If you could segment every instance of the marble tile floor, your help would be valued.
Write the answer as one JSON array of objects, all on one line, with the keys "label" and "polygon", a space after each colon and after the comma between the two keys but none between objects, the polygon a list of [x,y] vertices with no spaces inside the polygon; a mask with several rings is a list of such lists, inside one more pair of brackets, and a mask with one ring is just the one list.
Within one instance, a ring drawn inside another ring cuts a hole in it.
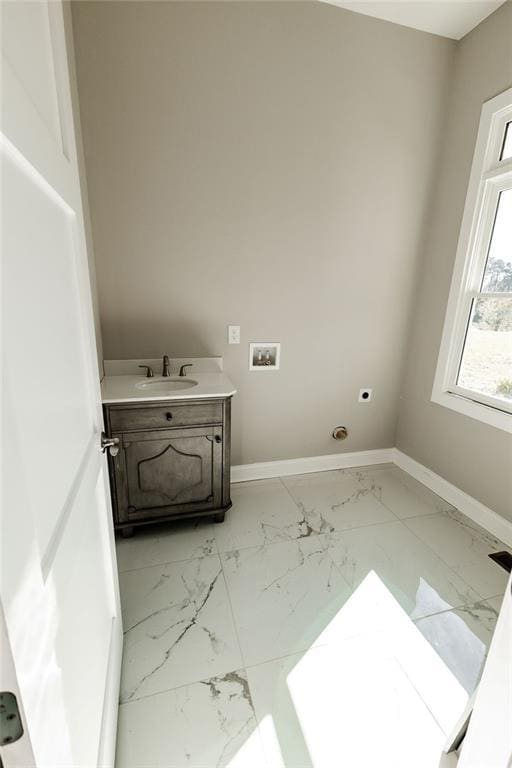
[{"label": "marble tile floor", "polygon": [[203,523],[153,527],[117,544],[125,638],[118,731],[117,768],[332,768],[340,765],[349,768],[437,768],[443,764],[442,747],[478,680],[495,624],[508,575],[486,556],[506,547],[393,464],[236,484],[232,489],[233,507],[222,524]]}]

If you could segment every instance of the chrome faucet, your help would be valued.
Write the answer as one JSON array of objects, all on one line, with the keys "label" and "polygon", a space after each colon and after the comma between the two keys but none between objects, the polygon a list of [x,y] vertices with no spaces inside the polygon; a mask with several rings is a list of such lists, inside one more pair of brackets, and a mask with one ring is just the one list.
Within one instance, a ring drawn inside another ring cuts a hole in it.
[{"label": "chrome faucet", "polygon": [[163,358],[163,365],[162,376],[165,377],[169,377],[170,375],[170,368],[169,359],[168,355],[164,355]]}]

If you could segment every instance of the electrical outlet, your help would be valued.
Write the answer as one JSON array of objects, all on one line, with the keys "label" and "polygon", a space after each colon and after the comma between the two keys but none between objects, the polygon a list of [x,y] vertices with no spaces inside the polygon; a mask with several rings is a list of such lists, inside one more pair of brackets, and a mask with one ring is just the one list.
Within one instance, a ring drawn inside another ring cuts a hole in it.
[{"label": "electrical outlet", "polygon": [[240,344],[240,326],[232,325],[228,325],[228,344]]},{"label": "electrical outlet", "polygon": [[367,403],[371,401],[372,399],[372,393],[374,391],[370,388],[364,388],[359,390],[358,402],[363,403]]}]

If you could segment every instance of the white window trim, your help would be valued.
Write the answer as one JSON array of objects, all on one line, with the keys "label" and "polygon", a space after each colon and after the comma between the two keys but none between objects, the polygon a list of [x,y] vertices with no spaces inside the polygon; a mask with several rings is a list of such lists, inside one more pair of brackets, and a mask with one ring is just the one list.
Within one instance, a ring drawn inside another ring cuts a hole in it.
[{"label": "white window trim", "polygon": [[480,245],[488,238],[494,224],[496,199],[504,185],[509,186],[512,175],[512,159],[501,161],[497,160],[506,124],[512,120],[512,87],[483,105],[460,233],[431,400],[438,404],[508,432],[512,432],[512,415],[509,411],[510,406],[505,402],[502,409],[496,405],[496,400],[464,389],[455,384],[472,296],[471,288],[475,286],[475,276],[481,273],[484,250]]}]

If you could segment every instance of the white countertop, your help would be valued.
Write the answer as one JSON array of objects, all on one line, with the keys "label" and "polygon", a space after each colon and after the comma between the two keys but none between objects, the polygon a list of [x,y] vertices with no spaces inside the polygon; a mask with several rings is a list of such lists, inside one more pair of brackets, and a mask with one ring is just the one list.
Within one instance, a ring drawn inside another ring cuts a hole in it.
[{"label": "white countertop", "polygon": [[231,396],[236,393],[236,389],[226,375],[221,372],[201,373],[189,374],[185,379],[197,381],[197,385],[188,388],[166,393],[158,392],[152,393],[149,388],[145,389],[138,388],[137,384],[160,381],[165,382],[160,376],[150,379],[140,375],[123,375],[105,376],[101,383],[102,402],[108,404],[130,402],[136,402],[182,400],[190,400],[206,398],[218,398]]}]

